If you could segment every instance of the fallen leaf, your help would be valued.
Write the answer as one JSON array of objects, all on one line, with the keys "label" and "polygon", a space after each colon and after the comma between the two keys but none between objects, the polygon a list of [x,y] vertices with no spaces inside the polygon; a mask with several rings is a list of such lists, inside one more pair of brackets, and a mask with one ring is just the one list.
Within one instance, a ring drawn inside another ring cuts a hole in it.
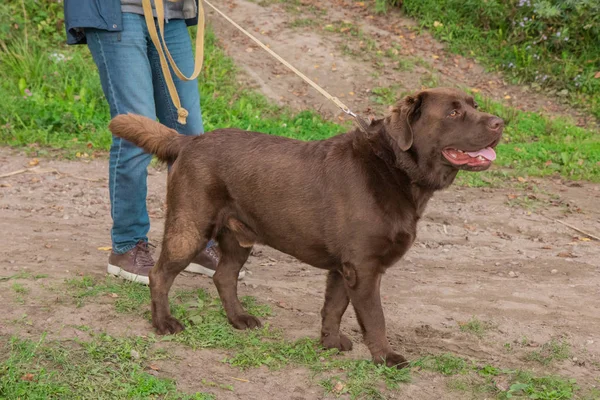
[{"label": "fallen leaf", "polygon": [[516,179],[520,182],[523,183],[527,181],[526,179],[520,176]]},{"label": "fallen leaf", "polygon": [[511,96],[510,95],[506,95],[505,97],[504,95],[504,99],[509,100],[507,99],[511,99]]},{"label": "fallen leaf", "polygon": [[341,393],[345,386],[342,382],[338,381],[335,385],[333,389],[334,392]]},{"label": "fallen leaf", "polygon": [[44,247],[48,249],[52,248],[52,245],[50,244],[45,244]]},{"label": "fallen leaf", "polygon": [[540,247],[543,249],[549,250],[552,249],[552,246],[546,245],[544,246]]},{"label": "fallen leaf", "polygon": [[150,364],[149,367],[151,369],[155,371],[159,371],[160,369],[159,367],[154,364]]},{"label": "fallen leaf", "polygon": [[442,23],[438,21],[434,21],[434,22],[433,26],[437,28],[438,27],[442,27],[444,26],[443,23]]},{"label": "fallen leaf", "polygon": [[111,251],[112,249],[112,247],[108,246],[104,247],[98,247],[97,251],[98,250],[103,251]]},{"label": "fallen leaf", "polygon": [[9,183],[2,183],[1,185],[0,183],[0,187],[4,187],[8,188],[13,186]]},{"label": "fallen leaf", "polygon": [[479,93],[480,91],[480,89],[474,88],[473,88],[470,90],[474,93]]},{"label": "fallen leaf", "polygon": [[109,297],[114,298],[118,298],[119,296],[119,295],[115,293],[111,293],[110,292]]},{"label": "fallen leaf", "polygon": [[599,79],[600,79],[600,71],[599,71],[595,73],[594,78]]},{"label": "fallen leaf", "polygon": [[553,163],[551,162],[553,161],[550,160],[546,161],[544,165],[547,166],[549,166]]},{"label": "fallen leaf", "polygon": [[39,164],[39,160],[36,158],[33,159],[28,162],[29,166],[35,166]]},{"label": "fallen leaf", "polygon": [[33,381],[34,377],[34,375],[30,373],[24,374],[21,378],[22,381],[29,381],[29,382]]},{"label": "fallen leaf", "polygon": [[249,47],[247,49],[246,47],[246,52],[249,53],[253,52],[253,49]]},{"label": "fallen leaf", "polygon": [[514,199],[518,197],[518,195],[514,194],[509,194],[507,195],[508,199]]},{"label": "fallen leaf", "polygon": [[591,241],[591,239],[586,237],[580,237],[579,240],[582,241],[586,242]]},{"label": "fallen leaf", "polygon": [[439,59],[439,56],[437,55],[432,55],[432,58],[435,59]]},{"label": "fallen leaf", "polygon": [[558,257],[567,258],[574,258],[576,257],[573,253],[565,251],[566,252],[561,252],[557,254]]},{"label": "fallen leaf", "polygon": [[354,96],[356,94],[353,92],[349,92],[350,97],[351,96]]}]

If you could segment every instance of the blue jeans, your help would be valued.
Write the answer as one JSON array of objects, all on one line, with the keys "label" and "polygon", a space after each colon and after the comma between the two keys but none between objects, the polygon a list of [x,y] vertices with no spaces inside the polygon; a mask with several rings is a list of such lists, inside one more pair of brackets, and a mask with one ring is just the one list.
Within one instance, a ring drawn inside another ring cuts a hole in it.
[{"label": "blue jeans", "polygon": [[[87,43],[98,69],[103,90],[110,106],[111,117],[121,114],[134,113],[155,119],[185,135],[200,135],[203,131],[199,92],[197,81],[181,81],[172,73],[182,105],[189,113],[186,126],[177,123],[177,111],[171,100],[161,68],[158,53],[150,38],[144,17],[137,14],[123,13],[123,32],[112,32],[95,29],[86,29]],[[127,252],[140,241],[146,241],[150,223],[146,205],[147,189],[147,169],[152,156],[126,140],[113,136],[109,166],[109,189],[113,224],[111,234],[113,252],[121,254]],[[182,72],[189,77],[194,70],[194,60],[190,37],[184,20],[170,20],[165,26],[165,39],[170,52]]]}]

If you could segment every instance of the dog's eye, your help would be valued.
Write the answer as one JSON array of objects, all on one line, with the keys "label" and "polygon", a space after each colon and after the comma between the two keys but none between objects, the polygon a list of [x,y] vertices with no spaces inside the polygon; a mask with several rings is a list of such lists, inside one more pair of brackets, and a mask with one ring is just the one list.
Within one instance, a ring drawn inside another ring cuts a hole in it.
[{"label": "dog's eye", "polygon": [[459,112],[457,110],[453,110],[453,112],[452,110],[448,116],[453,118],[459,115]]}]

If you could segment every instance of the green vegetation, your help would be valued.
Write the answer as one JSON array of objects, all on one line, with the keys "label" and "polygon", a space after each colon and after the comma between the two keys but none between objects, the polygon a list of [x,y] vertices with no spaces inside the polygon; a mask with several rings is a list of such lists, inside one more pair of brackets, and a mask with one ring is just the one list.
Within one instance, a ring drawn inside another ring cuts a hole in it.
[{"label": "green vegetation", "polygon": [[501,69],[516,82],[527,83],[534,89],[545,88],[590,110],[596,117],[600,117],[600,48],[597,41],[600,36],[600,3],[594,0],[505,0],[376,0],[377,10],[384,13],[389,5],[400,5],[409,16],[415,17],[422,26],[430,28],[435,37],[447,43],[451,51],[472,56],[492,69]]},{"label": "green vegetation", "polygon": [[48,341],[44,335],[35,341],[16,337],[0,339],[4,344],[0,350],[0,399],[125,399],[204,400],[214,399],[214,396],[203,393],[188,395],[177,391],[174,381],[152,375],[147,371],[152,371],[151,362],[166,356],[158,351],[150,351],[150,340],[138,338],[117,338],[104,334],[91,334],[91,340],[74,342]]},{"label": "green vegetation", "polygon": [[459,323],[460,329],[461,331],[470,333],[478,337],[483,337],[485,333],[491,326],[491,323],[482,321],[475,317],[472,317],[470,320],[464,323]]}]

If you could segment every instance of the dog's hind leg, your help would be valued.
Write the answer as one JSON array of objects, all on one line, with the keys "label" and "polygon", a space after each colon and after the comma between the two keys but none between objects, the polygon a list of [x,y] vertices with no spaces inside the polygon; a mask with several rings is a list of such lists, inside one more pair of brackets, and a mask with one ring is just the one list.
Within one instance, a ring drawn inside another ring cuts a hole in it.
[{"label": "dog's hind leg", "polygon": [[321,311],[322,321],[321,337],[320,342],[326,348],[336,348],[342,351],[348,351],[352,349],[352,343],[350,339],[339,331],[342,316],[346,310],[349,303],[349,297],[346,290],[343,277],[340,271],[336,270],[329,272],[327,280],[324,305]]},{"label": "dog's hind leg", "polygon": [[237,285],[239,272],[249,256],[251,249],[250,247],[242,247],[235,235],[230,229],[226,228],[219,233],[217,239],[221,253],[218,267],[213,279],[229,321],[236,329],[247,329],[260,327],[261,323],[259,319],[248,314],[244,309],[237,296]]},{"label": "dog's hind leg", "polygon": [[182,324],[170,314],[168,294],[176,276],[187,267],[198,251],[206,246],[208,239],[201,236],[193,220],[179,212],[169,209],[165,226],[165,231],[162,248],[158,261],[149,274],[151,296],[152,322],[158,334],[178,333],[184,329]]}]

